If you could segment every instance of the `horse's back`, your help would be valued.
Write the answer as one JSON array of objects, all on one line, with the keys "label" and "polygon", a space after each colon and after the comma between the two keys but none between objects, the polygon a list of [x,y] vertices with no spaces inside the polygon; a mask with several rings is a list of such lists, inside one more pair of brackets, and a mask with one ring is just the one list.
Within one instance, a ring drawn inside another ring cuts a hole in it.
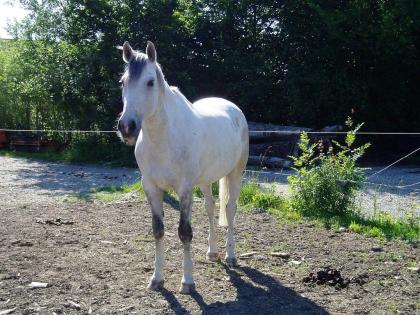
[{"label": "horse's back", "polygon": [[212,134],[217,137],[220,132],[228,132],[224,134],[227,137],[231,136],[236,138],[237,135],[243,136],[244,131],[247,137],[248,128],[245,116],[239,108],[234,103],[222,98],[210,97],[201,99],[193,103],[193,107],[200,120],[203,127],[207,132]]},{"label": "horse's back", "polygon": [[[207,165],[206,172],[211,173],[220,178],[232,170],[240,160],[246,160],[248,156],[248,128],[245,116],[239,108],[231,102],[225,99],[212,97],[198,100],[192,105],[199,119],[201,128],[202,142],[200,146],[201,155]],[[211,164],[217,168],[212,170]],[[222,176],[215,174],[220,172]]]},{"label": "horse's back", "polygon": [[208,98],[204,98],[197,101],[192,104],[194,108],[200,116],[204,118],[207,117],[229,117],[231,118],[240,117],[246,125],[246,120],[241,110],[233,103],[225,99],[221,98],[213,97]]}]

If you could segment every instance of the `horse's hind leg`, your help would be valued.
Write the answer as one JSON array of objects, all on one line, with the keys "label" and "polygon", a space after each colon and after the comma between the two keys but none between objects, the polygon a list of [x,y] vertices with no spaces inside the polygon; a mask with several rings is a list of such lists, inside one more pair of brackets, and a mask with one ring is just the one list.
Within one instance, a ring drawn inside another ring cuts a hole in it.
[{"label": "horse's hind leg", "polygon": [[234,249],[235,245],[234,236],[234,220],[237,208],[237,200],[239,196],[241,185],[242,177],[242,173],[245,166],[241,162],[232,172],[227,175],[228,187],[229,192],[228,201],[226,207],[226,213],[228,226],[227,227],[226,255],[225,257],[226,263],[230,266],[234,266],[237,262]]},{"label": "horse's hind leg", "polygon": [[211,184],[207,185],[200,186],[205,198],[205,208],[207,212],[209,221],[209,234],[208,239],[209,247],[206,256],[209,261],[216,261],[219,259],[217,247],[217,241],[215,233],[214,222],[214,216],[215,202],[212,195],[212,191]]},{"label": "horse's hind leg", "polygon": [[143,186],[149,203],[151,207],[152,213],[152,226],[153,232],[155,239],[155,267],[154,272],[150,281],[148,288],[152,290],[156,290],[163,287],[164,283],[164,251],[163,240],[164,236],[163,213],[163,191],[151,183],[146,180],[143,180]]}]

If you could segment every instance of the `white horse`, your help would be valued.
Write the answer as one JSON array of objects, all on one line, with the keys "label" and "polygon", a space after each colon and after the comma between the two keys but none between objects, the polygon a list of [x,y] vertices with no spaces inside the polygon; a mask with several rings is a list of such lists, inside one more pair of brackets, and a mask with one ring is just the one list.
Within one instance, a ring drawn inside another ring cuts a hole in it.
[{"label": "white horse", "polygon": [[163,214],[163,192],[173,189],[178,195],[180,202],[180,220],[178,230],[179,237],[183,244],[184,253],[183,264],[183,275],[180,292],[187,294],[195,289],[193,277],[193,264],[190,253],[192,236],[191,217],[193,198],[192,192],[194,186],[199,186],[205,197],[205,208],[208,214],[209,224],[209,246],[206,257],[213,262],[219,258],[213,220],[215,204],[212,194],[211,184],[219,180],[220,211],[219,224],[227,227],[226,254],[225,258],[228,264],[235,264],[233,227],[243,171],[247,163],[249,146],[247,122],[242,112],[236,105],[222,98],[203,98],[192,105],[176,87],[170,87],[165,80],[157,59],[157,55],[154,44],[148,41],[145,54],[133,50],[127,41],[123,46],[123,59],[127,65],[121,80],[124,108],[118,123],[118,129],[124,142],[129,145],[135,145],[135,156],[142,175],[143,186],[152,211],[152,224],[155,241],[155,268],[149,286],[153,291],[164,286],[164,254],[163,239],[164,235]]}]

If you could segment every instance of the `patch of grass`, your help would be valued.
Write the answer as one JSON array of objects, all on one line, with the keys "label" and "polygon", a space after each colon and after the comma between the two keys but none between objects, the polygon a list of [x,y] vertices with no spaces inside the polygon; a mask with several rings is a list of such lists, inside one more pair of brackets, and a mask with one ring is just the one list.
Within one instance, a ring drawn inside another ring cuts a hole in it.
[{"label": "patch of grass", "polygon": [[367,226],[364,230],[364,234],[370,237],[383,238],[385,237],[385,235],[381,229],[377,227],[373,226],[374,227]]},{"label": "patch of grass", "polygon": [[136,193],[139,198],[144,197],[144,190],[140,181],[131,185],[126,185],[118,187],[114,186],[108,187],[95,188],[91,191],[95,199],[100,200],[106,202],[110,202],[119,200],[123,198],[126,194],[131,193]]},{"label": "patch of grass", "polygon": [[248,205],[252,203],[254,197],[259,193],[260,189],[258,183],[255,181],[249,181],[244,185],[242,186],[239,197],[239,205],[244,206]]},{"label": "patch of grass", "polygon": [[285,199],[280,196],[276,195],[272,191],[268,192],[261,192],[260,190],[260,192],[253,196],[252,201],[253,206],[264,209],[280,209],[284,207],[286,202]]},{"label": "patch of grass", "polygon": [[359,224],[353,221],[354,222],[350,223],[349,227],[348,227],[350,231],[357,233],[361,233],[362,231],[362,226]]},{"label": "patch of grass", "polygon": [[294,221],[298,222],[303,220],[304,219],[303,215],[299,212],[294,210],[289,206],[288,207],[288,203],[284,203],[286,204],[283,204],[282,208],[271,208],[267,210],[268,213],[277,217],[282,220],[280,222],[284,221],[285,220],[289,222],[293,222]]},{"label": "patch of grass", "polygon": [[321,225],[328,228],[334,228],[345,227],[355,233],[363,234],[370,237],[391,239],[392,238],[399,238],[414,242],[420,241],[420,226],[419,222],[420,218],[413,213],[409,214],[402,218],[395,218],[388,213],[383,212],[376,209],[372,217],[364,217],[360,212],[354,211],[348,211],[337,214],[333,214],[329,212],[312,212],[300,211],[294,207],[290,199],[275,194],[274,188],[264,192],[255,181],[250,181],[243,186],[239,198],[239,204],[245,208],[261,208],[280,219],[280,222],[289,221],[287,222],[299,221],[306,219],[317,225]]}]

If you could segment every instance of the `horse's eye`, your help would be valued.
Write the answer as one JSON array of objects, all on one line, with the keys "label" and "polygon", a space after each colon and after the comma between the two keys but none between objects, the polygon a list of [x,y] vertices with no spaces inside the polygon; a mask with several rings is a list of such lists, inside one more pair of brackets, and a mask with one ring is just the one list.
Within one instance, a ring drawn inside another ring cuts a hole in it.
[{"label": "horse's eye", "polygon": [[154,80],[150,80],[147,82],[147,86],[149,87],[152,87],[154,84]]}]

